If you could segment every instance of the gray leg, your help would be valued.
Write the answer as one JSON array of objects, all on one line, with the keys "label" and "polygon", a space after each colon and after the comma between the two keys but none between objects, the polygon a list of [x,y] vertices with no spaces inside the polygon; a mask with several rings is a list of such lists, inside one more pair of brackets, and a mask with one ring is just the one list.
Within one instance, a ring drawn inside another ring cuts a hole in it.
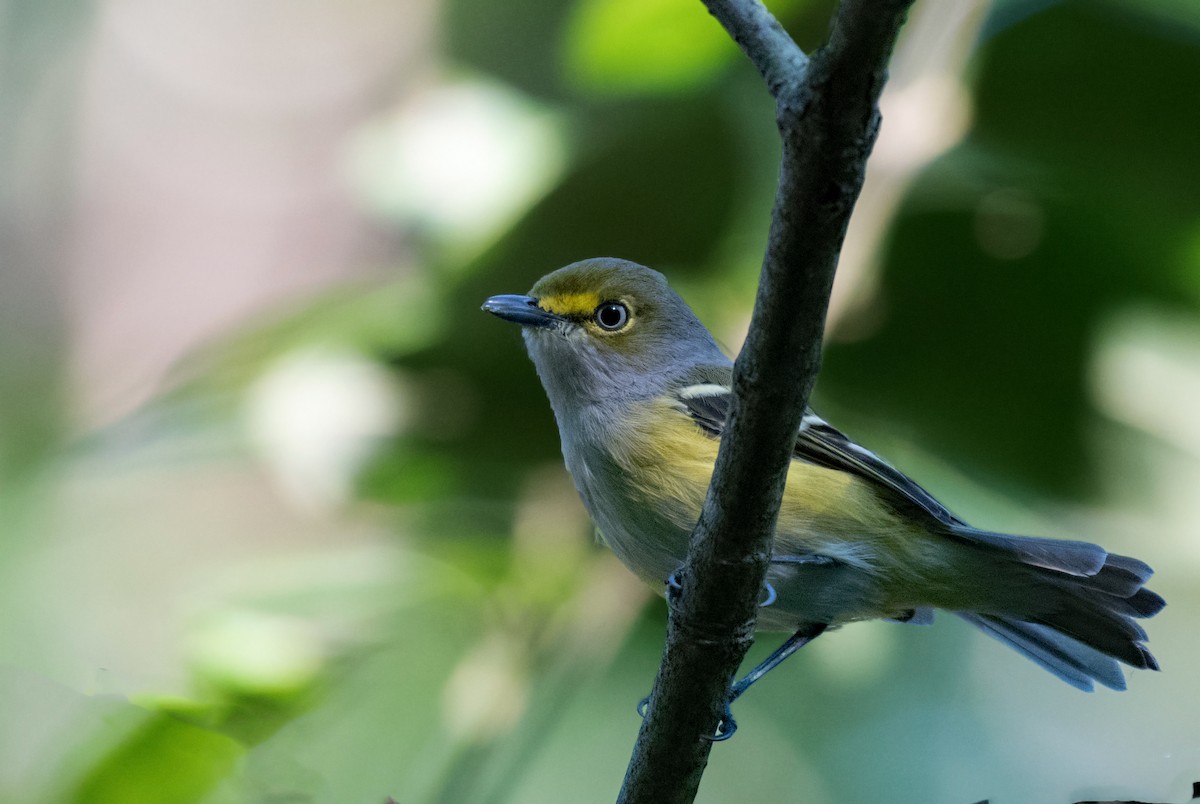
[{"label": "gray leg", "polygon": [[804,625],[799,629],[768,657],[740,680],[732,685],[716,735],[707,739],[715,742],[729,739],[737,731],[737,724],[732,715],[730,705],[751,686],[803,646],[810,642],[826,630],[828,626],[824,622]]}]

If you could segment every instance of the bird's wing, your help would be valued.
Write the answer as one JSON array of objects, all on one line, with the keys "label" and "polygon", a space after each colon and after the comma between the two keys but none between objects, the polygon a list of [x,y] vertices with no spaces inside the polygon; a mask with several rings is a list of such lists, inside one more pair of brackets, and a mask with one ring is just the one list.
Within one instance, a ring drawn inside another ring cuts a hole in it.
[{"label": "bird's wing", "polygon": [[[793,449],[796,458],[818,466],[849,473],[863,479],[897,510],[930,518],[930,524],[947,536],[979,547],[1004,553],[1023,563],[1077,576],[1092,577],[1104,570],[1110,582],[1143,584],[1150,576],[1150,568],[1141,562],[1109,554],[1097,545],[1081,541],[1037,538],[990,532],[973,528],[951,513],[928,492],[873,453],[857,444],[809,410],[804,417]],[[729,387],[731,366],[697,368],[676,391],[679,406],[703,429],[719,439],[725,428],[732,397]],[[1155,602],[1147,598],[1147,606]]]},{"label": "bird's wing", "polygon": [[[868,481],[889,501],[903,508],[913,508],[952,528],[965,525],[929,493],[905,475],[868,450],[854,442],[808,409],[803,419],[794,448],[794,457],[812,464],[852,474]],[[725,367],[707,367],[694,373],[692,383],[679,387],[674,393],[683,410],[705,431],[719,438],[724,431],[733,395],[728,384],[729,369]]]}]

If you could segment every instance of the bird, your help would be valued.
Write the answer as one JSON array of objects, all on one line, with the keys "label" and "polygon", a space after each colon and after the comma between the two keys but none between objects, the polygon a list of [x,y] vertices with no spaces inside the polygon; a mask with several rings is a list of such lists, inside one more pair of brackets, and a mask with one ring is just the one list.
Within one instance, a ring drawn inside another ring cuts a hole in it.
[{"label": "bird", "polygon": [[[757,630],[791,632],[793,637],[731,690],[731,701],[789,655],[827,629],[876,618],[914,624],[930,624],[935,608],[950,612],[1011,647],[1075,688],[1091,692],[1097,684],[1119,691],[1127,685],[1120,665],[1159,670],[1138,620],[1154,616],[1166,605],[1163,598],[1145,586],[1153,572],[1146,563],[1083,541],[1012,535],[973,528],[910,478],[808,409],[795,440],[774,537]],[[731,405],[732,361],[661,272],[617,258],[593,258],[569,264],[540,278],[527,295],[492,295],[481,309],[520,326],[524,342],[554,412],[566,467],[601,539],[632,572],[661,591],[682,564],[706,494]]]}]

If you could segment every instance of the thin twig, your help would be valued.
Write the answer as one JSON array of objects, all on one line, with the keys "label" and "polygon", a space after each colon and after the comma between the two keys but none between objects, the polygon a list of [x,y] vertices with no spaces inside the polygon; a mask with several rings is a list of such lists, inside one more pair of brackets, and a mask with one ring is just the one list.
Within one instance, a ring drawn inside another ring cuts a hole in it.
[{"label": "thin twig", "polygon": [[713,478],[680,578],[683,591],[672,601],[666,649],[619,799],[620,804],[686,804],[693,801],[708,758],[729,685],[751,642],[792,446],[820,366],[822,336],[837,259],[879,125],[878,98],[886,78],[886,64],[911,0],[842,0],[825,45],[808,59],[759,0],[702,0],[757,67],[775,99],[783,149],[781,173],[758,293],[747,340],[734,365],[732,413],[719,452]]},{"label": "thin twig", "polygon": [[764,5],[756,0],[748,2],[725,2],[721,0],[702,0],[709,11],[726,30],[761,73],[773,97],[778,97],[789,83],[798,86],[809,59]]}]

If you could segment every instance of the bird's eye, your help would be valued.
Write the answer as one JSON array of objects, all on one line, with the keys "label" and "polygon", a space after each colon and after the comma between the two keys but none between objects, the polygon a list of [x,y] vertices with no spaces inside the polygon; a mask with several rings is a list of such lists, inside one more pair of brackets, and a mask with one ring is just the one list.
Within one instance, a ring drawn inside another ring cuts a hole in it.
[{"label": "bird's eye", "polygon": [[629,317],[628,307],[619,302],[604,302],[597,307],[594,314],[594,318],[598,326],[607,331],[618,331],[628,323]]}]

